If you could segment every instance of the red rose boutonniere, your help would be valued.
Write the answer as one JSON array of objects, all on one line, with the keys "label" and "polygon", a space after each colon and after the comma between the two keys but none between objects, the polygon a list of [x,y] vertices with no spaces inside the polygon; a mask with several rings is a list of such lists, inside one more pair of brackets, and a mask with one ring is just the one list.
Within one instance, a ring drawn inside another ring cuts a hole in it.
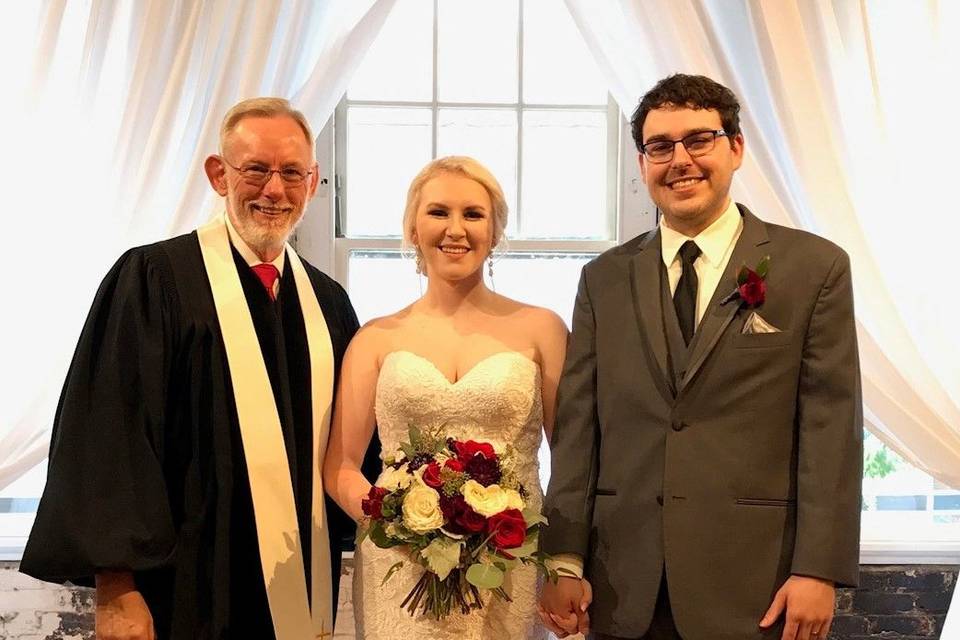
[{"label": "red rose boutonniere", "polygon": [[749,308],[756,308],[764,303],[766,295],[766,279],[769,269],[770,256],[764,256],[758,264],[756,270],[752,270],[744,264],[739,271],[737,279],[737,286],[720,304],[724,305],[738,299]]}]

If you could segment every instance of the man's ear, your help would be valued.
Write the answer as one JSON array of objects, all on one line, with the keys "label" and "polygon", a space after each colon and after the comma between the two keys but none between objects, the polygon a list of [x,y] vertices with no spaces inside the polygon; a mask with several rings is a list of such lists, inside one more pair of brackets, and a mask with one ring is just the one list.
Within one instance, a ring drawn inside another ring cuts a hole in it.
[{"label": "man's ear", "polygon": [[225,166],[222,159],[216,155],[209,155],[204,162],[204,170],[213,189],[221,196],[227,196],[227,183],[225,173]]},{"label": "man's ear", "polygon": [[731,150],[734,156],[734,170],[739,169],[742,163],[745,145],[745,141],[742,132],[730,138]]},{"label": "man's ear", "polygon": [[638,153],[638,163],[642,178],[645,184],[647,181],[647,168],[645,160],[643,153]]},{"label": "man's ear", "polygon": [[308,187],[307,198],[308,200],[312,199],[316,192],[319,182],[319,165],[315,162],[311,173],[308,179]]}]

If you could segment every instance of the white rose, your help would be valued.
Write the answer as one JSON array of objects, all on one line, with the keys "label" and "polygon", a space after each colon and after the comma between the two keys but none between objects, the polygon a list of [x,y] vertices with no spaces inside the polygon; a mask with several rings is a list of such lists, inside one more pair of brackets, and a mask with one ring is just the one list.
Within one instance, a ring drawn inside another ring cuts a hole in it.
[{"label": "white rose", "polygon": [[402,507],[404,524],[412,531],[422,534],[439,528],[444,524],[443,515],[440,509],[439,500],[439,494],[431,488],[422,484],[418,483],[413,485],[404,497]]},{"label": "white rose", "polygon": [[497,483],[486,487],[473,480],[468,480],[463,486],[461,491],[467,504],[482,516],[489,517],[501,512],[508,508],[508,495]]},{"label": "white rose", "polygon": [[391,492],[400,489],[404,489],[411,485],[413,477],[408,471],[406,464],[397,469],[390,467],[386,467],[381,474],[376,483],[376,486],[388,489]]},{"label": "white rose", "polygon": [[511,489],[506,489],[505,491],[507,498],[507,509],[516,509],[522,511],[525,506],[523,499],[518,491]]}]

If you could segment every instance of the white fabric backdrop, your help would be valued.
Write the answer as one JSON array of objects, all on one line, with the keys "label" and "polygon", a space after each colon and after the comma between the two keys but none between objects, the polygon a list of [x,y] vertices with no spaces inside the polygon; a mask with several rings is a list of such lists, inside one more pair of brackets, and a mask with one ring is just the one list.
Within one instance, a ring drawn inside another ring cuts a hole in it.
[{"label": "white fabric backdrop", "polygon": [[954,70],[960,62],[960,3],[819,0],[565,0],[608,82],[612,94],[628,119],[642,94],[669,73],[704,73],[729,87],[740,97],[747,155],[734,183],[733,196],[769,221],[805,229],[836,241],[852,255],[866,422],[868,428],[915,466],[955,488],[960,488],[960,303],[956,281],[960,215],[956,192],[955,157],[960,147],[960,127],[953,116],[960,96]]},{"label": "white fabric backdrop", "polygon": [[0,317],[0,372],[4,393],[0,409],[0,489],[45,458],[55,404],[80,329],[99,280],[122,251],[132,246],[187,232],[208,218],[217,201],[202,172],[203,158],[216,151],[219,123],[227,109],[241,99],[265,94],[286,97],[303,111],[318,133],[343,94],[352,75],[396,0],[304,0],[172,2],[165,0],[52,0],[5,4],[0,39],[9,62],[4,83],[13,88],[0,107],[6,127],[0,174],[6,178],[4,264],[15,265],[13,294]]}]

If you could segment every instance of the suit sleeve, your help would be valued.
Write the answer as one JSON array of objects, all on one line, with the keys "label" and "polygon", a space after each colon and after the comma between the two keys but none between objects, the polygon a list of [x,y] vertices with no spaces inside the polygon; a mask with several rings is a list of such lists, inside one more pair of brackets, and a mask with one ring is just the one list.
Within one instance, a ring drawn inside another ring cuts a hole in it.
[{"label": "suit sleeve", "polygon": [[798,398],[797,534],[791,573],[832,580],[840,586],[856,586],[858,579],[863,430],[861,387],[849,257],[840,251],[822,286],[812,314],[803,349]]},{"label": "suit sleeve", "polygon": [[551,475],[545,503],[545,514],[549,523],[542,533],[542,549],[549,554],[577,554],[584,559],[588,556],[589,540],[594,501],[593,492],[596,482],[597,453],[599,448],[599,429],[596,390],[596,326],[585,266],[581,276],[573,314],[572,331],[569,339],[563,371],[558,389],[558,405],[551,446]]},{"label": "suit sleeve", "polygon": [[172,315],[173,299],[159,270],[139,250],[131,250],[120,259],[101,284],[82,332],[65,381],[53,427],[46,485],[22,560],[21,571],[47,581],[91,584],[94,574],[103,569],[138,571],[168,565],[175,550],[175,529],[163,472],[167,399],[174,343]]}]

